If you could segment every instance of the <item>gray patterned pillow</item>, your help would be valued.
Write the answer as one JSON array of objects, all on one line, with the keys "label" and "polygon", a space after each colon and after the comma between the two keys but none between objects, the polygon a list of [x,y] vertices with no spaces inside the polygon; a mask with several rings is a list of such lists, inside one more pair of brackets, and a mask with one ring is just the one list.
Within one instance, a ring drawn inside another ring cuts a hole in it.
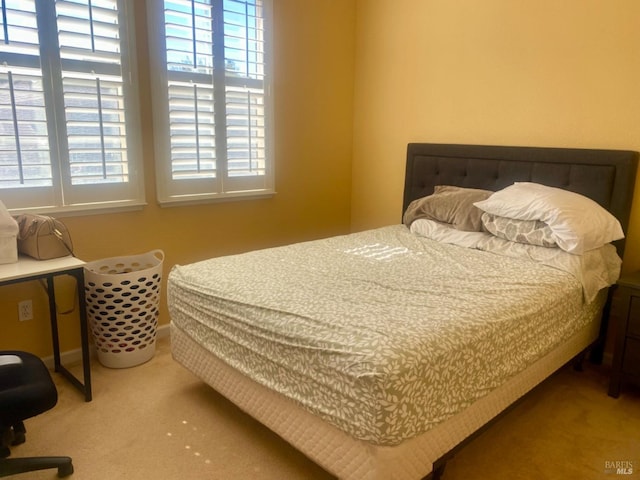
[{"label": "gray patterned pillow", "polygon": [[484,229],[495,236],[511,241],[521,243],[547,247],[557,247],[556,239],[551,229],[546,223],[536,220],[524,220],[512,219],[494,215],[484,212],[481,218]]}]

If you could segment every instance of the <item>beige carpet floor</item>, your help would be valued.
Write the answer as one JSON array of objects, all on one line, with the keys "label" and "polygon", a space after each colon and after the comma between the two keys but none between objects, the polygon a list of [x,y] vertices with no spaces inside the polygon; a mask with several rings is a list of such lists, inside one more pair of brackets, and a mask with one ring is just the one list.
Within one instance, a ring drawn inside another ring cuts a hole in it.
[{"label": "beige carpet floor", "polygon": [[[70,455],[73,459],[76,473],[71,478],[79,480],[171,480],[175,479],[264,480],[330,479],[335,478],[242,412],[173,361],[170,354],[169,339],[159,339],[155,357],[149,362],[129,369],[115,370],[106,368],[95,361],[92,369],[94,401],[88,403],[64,380],[55,375],[60,397],[58,405],[53,410],[27,421],[27,443],[13,449],[13,456],[48,455]],[[626,385],[619,399],[607,397],[608,369],[586,364],[583,373],[566,367],[549,379],[489,429],[462,449],[446,468],[444,480],[542,479],[595,479],[640,478],[640,388]],[[613,462],[632,462],[633,474],[622,476],[610,470]],[[55,469],[13,477],[28,479],[55,479]]]}]

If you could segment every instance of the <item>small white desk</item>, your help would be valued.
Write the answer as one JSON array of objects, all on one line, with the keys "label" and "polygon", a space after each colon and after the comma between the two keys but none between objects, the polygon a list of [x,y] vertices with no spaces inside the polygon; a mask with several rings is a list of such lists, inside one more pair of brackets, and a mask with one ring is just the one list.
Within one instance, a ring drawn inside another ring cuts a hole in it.
[{"label": "small white desk", "polygon": [[[77,258],[70,256],[49,260],[37,260],[24,256],[20,256],[18,262],[7,264],[0,264],[0,286],[41,279],[46,279],[49,302],[49,307],[53,346],[55,371],[60,373],[83,393],[87,402],[92,400],[91,384],[90,359],[84,281],[84,268],[85,262]],[[83,370],[83,383],[61,364],[56,303],[55,298],[54,277],[60,275],[72,275],[76,280],[78,296],[80,332]]]}]

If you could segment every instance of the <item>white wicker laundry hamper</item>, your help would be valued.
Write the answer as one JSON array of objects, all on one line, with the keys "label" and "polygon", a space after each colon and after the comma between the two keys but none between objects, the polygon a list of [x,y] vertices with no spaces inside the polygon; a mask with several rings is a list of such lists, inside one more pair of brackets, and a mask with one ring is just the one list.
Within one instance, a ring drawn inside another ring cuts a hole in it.
[{"label": "white wicker laundry hamper", "polygon": [[109,368],[127,368],[141,364],[154,357],[159,309],[164,251],[154,250],[143,254],[130,256],[107,258],[86,264],[84,273],[86,297],[87,315],[100,363]]}]

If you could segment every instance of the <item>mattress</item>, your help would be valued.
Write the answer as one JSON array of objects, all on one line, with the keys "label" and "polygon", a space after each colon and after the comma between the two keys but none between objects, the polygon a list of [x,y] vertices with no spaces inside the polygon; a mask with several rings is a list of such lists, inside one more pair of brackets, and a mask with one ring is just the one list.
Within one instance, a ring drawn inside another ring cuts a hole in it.
[{"label": "mattress", "polygon": [[279,395],[355,440],[382,447],[393,447],[422,436],[497,390],[594,323],[603,302],[584,302],[581,282],[573,274],[532,260],[440,243],[413,235],[405,226],[397,225],[364,232],[215,259],[173,268],[167,286],[173,328],[253,382]]}]

